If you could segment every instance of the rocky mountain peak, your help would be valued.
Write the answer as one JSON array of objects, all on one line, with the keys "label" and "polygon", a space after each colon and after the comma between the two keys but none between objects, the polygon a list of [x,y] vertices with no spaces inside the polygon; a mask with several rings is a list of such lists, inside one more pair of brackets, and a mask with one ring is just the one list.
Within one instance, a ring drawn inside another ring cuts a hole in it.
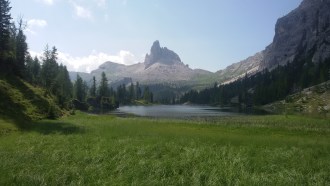
[{"label": "rocky mountain peak", "polygon": [[174,52],[165,47],[160,47],[160,44],[158,40],[156,40],[153,44],[151,48],[150,52],[151,53],[146,55],[144,63],[145,63],[145,69],[156,63],[158,63],[168,65],[179,64],[183,64],[179,56]]},{"label": "rocky mountain peak", "polygon": [[316,63],[324,60],[330,57],[330,39],[329,35],[330,31],[330,0],[303,0],[299,7],[292,11],[287,15],[279,19],[276,24],[275,31],[275,35],[272,44],[267,47],[265,51],[265,60],[261,63],[262,68],[267,68],[271,69],[275,66],[280,65],[284,65],[289,62],[291,62],[295,59],[301,59],[312,58],[312,61]]}]

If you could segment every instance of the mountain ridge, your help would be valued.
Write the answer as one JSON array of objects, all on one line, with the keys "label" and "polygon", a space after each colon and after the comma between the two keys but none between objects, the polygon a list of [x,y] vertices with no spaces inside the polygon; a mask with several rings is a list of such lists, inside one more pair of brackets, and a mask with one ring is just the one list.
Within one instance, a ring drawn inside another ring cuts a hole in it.
[{"label": "mountain ridge", "polygon": [[90,75],[90,80],[93,75],[98,76],[101,72],[105,71],[109,77],[110,82],[129,77],[136,81],[148,84],[149,83],[178,82],[186,81],[191,83],[198,82],[202,79],[205,86],[209,86],[215,82],[222,84],[227,84],[248,75],[252,75],[265,69],[271,70],[280,65],[282,66],[295,60],[305,59],[311,55],[314,63],[324,60],[330,57],[330,10],[330,0],[303,0],[299,6],[286,15],[278,19],[275,28],[275,34],[272,42],[261,51],[239,62],[230,65],[225,68],[214,73],[200,69],[192,69],[187,65],[182,62],[178,54],[165,47],[161,47],[158,39],[154,42],[143,63],[138,63],[133,65],[127,66],[111,62],[107,62],[101,65],[99,69],[92,71]]},{"label": "mountain ridge", "polygon": [[225,69],[216,72],[219,76],[228,75],[220,79],[224,79],[223,84],[229,83],[245,76],[245,74],[252,75],[265,69],[271,70],[279,66],[283,66],[296,60],[302,60],[310,57],[311,56],[313,63],[316,63],[324,61],[330,57],[330,10],[330,0],[303,0],[299,6],[286,15],[278,19],[275,26],[275,34],[272,43],[268,45],[265,49],[248,58],[237,63],[232,64]]},{"label": "mountain ridge", "polygon": [[139,82],[145,84],[171,83],[180,82],[190,82],[200,76],[209,76],[214,74],[206,70],[200,69],[192,69],[187,65],[182,62],[178,54],[171,50],[166,47],[161,47],[159,41],[157,40],[151,45],[150,53],[146,54],[146,57],[143,63],[138,63],[131,65],[127,65],[119,64],[114,62],[108,61],[100,65],[98,69],[94,70],[90,73],[70,73],[72,79],[75,79],[76,74],[82,75],[82,78],[88,81],[94,76],[99,79],[101,73],[105,71],[110,84],[129,78],[131,78],[133,82]]}]

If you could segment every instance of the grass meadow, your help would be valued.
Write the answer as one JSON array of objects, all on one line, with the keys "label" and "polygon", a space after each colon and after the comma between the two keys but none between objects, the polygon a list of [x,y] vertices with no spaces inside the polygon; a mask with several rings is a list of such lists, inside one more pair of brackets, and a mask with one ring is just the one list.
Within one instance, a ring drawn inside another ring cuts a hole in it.
[{"label": "grass meadow", "polygon": [[0,185],[330,185],[330,121],[325,119],[307,118],[300,116],[246,116],[226,117],[209,120],[200,119],[193,121],[138,118],[131,117],[123,118],[107,115],[100,116],[77,113],[76,115],[63,118],[59,120],[43,120],[34,123],[26,129],[19,129],[8,120],[0,120]]}]

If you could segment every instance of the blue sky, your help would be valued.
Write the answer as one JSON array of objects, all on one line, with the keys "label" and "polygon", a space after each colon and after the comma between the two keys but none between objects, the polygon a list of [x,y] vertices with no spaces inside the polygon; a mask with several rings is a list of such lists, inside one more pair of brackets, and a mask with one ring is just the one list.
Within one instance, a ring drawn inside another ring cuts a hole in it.
[{"label": "blue sky", "polygon": [[29,49],[33,55],[40,55],[47,44],[58,47],[59,53],[59,59],[73,71],[91,71],[107,60],[129,65],[138,62],[143,62],[145,54],[149,52],[152,43],[156,40],[160,41],[161,46],[165,46],[174,51],[180,56],[183,62],[193,68],[200,68],[215,72],[231,64],[244,59],[264,49],[273,39],[276,20],[298,7],[302,0],[11,0],[12,10],[12,16],[16,21],[19,16],[23,16],[27,23],[26,34],[28,38]]}]

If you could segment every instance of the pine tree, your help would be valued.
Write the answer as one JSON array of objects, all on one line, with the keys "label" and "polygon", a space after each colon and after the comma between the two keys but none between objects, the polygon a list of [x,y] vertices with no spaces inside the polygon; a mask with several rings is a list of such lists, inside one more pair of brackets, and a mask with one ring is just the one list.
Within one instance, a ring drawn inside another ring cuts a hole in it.
[{"label": "pine tree", "polygon": [[96,80],[95,76],[93,76],[92,85],[90,89],[90,96],[95,97],[96,97]]},{"label": "pine tree", "polygon": [[10,22],[12,18],[11,19],[10,9],[11,11],[10,2],[7,0],[0,0],[0,52],[5,51],[3,50],[8,50],[9,45],[10,31],[10,27],[11,23]]},{"label": "pine tree", "polygon": [[108,81],[105,73],[103,72],[102,72],[100,85],[99,88],[98,93],[100,97],[107,97],[109,96],[108,85]]},{"label": "pine tree", "polygon": [[136,100],[139,100],[141,97],[141,91],[142,93],[140,86],[139,87],[139,82],[136,82],[136,86],[135,91],[136,91],[135,96],[136,96]]},{"label": "pine tree", "polygon": [[10,22],[12,18],[11,17],[10,11],[11,9],[10,4],[8,0],[0,0],[0,73],[6,72],[10,71],[12,64],[14,61],[14,56],[9,52],[10,50],[10,30],[11,24]]},{"label": "pine tree", "polygon": [[47,44],[44,52],[43,61],[43,63],[41,73],[41,78],[43,81],[43,86],[49,90],[52,90],[57,87],[54,86],[54,81],[56,77],[58,72],[57,55],[57,50],[54,46],[51,51],[48,46]]},{"label": "pine tree", "polygon": [[26,42],[26,37],[23,31],[24,27],[22,18],[21,20],[20,18],[18,25],[19,23],[18,32],[16,38],[16,51],[16,61],[14,69],[15,69],[15,74],[21,77],[23,77],[25,70],[26,57],[28,53],[28,46]]},{"label": "pine tree", "polygon": [[40,76],[41,71],[41,67],[38,57],[35,56],[31,69],[32,77],[32,83],[38,85],[42,84],[41,83]]},{"label": "pine tree", "polygon": [[33,60],[30,54],[28,54],[26,58],[26,65],[25,69],[26,69],[25,75],[25,79],[30,83],[32,83],[33,76],[32,71]]},{"label": "pine tree", "polygon": [[143,98],[144,100],[151,103],[153,102],[153,93],[150,91],[148,86],[146,86],[144,87]]},{"label": "pine tree", "polygon": [[55,80],[55,84],[56,88],[53,93],[56,95],[58,102],[59,105],[63,108],[64,108],[68,105],[66,105],[72,97],[72,84],[70,79],[69,74],[66,67],[61,64],[59,67],[58,73]]},{"label": "pine tree", "polygon": [[131,85],[129,87],[129,101],[131,101],[135,99],[135,92],[133,83],[131,83]]},{"label": "pine tree", "polygon": [[85,101],[84,100],[84,93],[85,95],[84,91],[85,91],[84,87],[84,83],[82,79],[78,74],[77,77],[77,78],[74,84],[74,95],[77,100],[81,102]]}]

